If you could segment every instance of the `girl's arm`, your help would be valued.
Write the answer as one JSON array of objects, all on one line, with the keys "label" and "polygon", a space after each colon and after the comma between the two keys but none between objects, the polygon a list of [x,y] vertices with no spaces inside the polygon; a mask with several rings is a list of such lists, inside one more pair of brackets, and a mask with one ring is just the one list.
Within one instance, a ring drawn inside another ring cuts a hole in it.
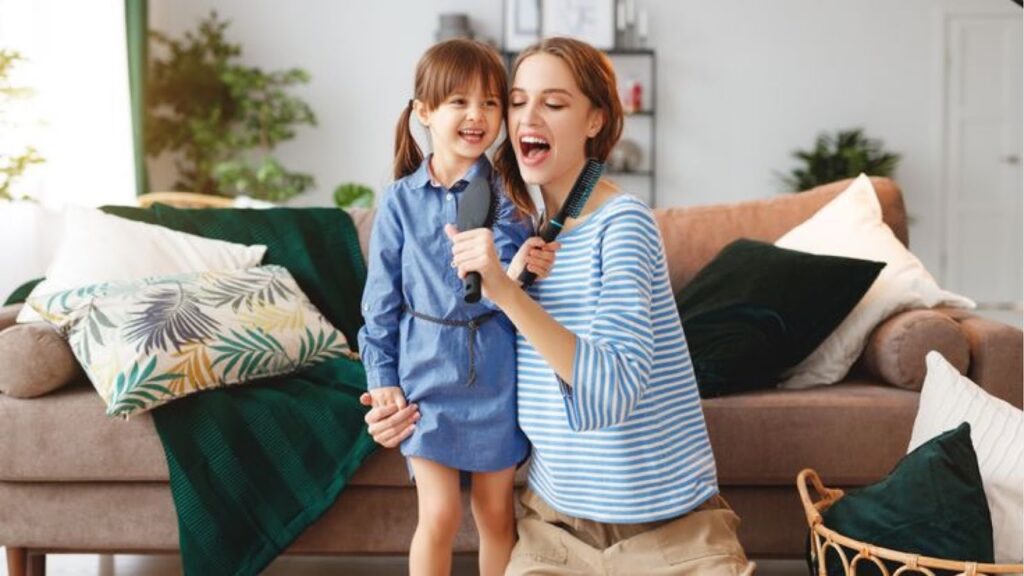
[{"label": "girl's arm", "polygon": [[486,235],[474,230],[456,237],[456,263],[461,274],[473,270],[481,273],[484,289],[552,368],[561,381],[570,426],[577,431],[598,429],[616,425],[627,419],[647,388],[654,349],[651,301],[653,270],[663,254],[656,225],[648,210],[638,206],[631,206],[617,213],[608,223],[601,238],[601,289],[590,332],[586,338],[577,336],[558,322],[513,282],[497,272],[493,250],[488,253]]},{"label": "girl's arm", "polygon": [[377,212],[371,234],[368,272],[362,300],[362,310],[365,322],[358,336],[361,359],[366,371],[368,389],[374,389],[399,385],[397,372],[398,362],[399,326],[403,305],[403,298],[401,286],[401,255],[404,238],[393,187],[385,193]]}]

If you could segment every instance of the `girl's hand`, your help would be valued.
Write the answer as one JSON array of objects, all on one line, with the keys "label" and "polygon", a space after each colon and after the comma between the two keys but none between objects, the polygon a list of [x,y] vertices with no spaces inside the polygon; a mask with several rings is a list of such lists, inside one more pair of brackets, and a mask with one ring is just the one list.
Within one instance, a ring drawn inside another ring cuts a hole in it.
[{"label": "girl's hand", "polygon": [[540,237],[535,236],[526,240],[510,263],[507,273],[508,277],[517,281],[524,268],[535,274],[539,280],[548,277],[554,265],[556,252],[562,245],[558,242],[545,243]]},{"label": "girl's hand", "polygon": [[394,403],[375,407],[371,393],[363,393],[360,398],[360,403],[365,406],[374,406],[364,417],[369,433],[378,444],[388,448],[396,447],[413,433],[416,423],[419,419],[418,407],[414,404],[404,405],[404,395],[403,399],[403,408]]},{"label": "girl's hand", "polygon": [[453,253],[452,265],[457,269],[459,278],[464,278],[468,272],[478,272],[481,276],[482,296],[494,300],[493,296],[502,290],[515,285],[513,281],[506,275],[502,267],[494,244],[492,231],[487,228],[477,228],[461,233],[454,225],[445,225],[445,233],[453,243],[452,249]]}]

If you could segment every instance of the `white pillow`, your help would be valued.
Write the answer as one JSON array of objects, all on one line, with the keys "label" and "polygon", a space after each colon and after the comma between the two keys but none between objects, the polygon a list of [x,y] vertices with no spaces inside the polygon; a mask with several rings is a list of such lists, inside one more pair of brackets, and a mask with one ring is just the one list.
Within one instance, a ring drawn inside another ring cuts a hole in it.
[{"label": "white pillow", "polygon": [[926,355],[927,373],[923,386],[908,452],[934,437],[965,422],[971,424],[971,438],[977,455],[985,493],[992,516],[995,559],[996,563],[1020,563],[1024,554],[1024,435],[1024,412],[1004,401],[989,394],[972,381],[963,376],[935,350]]},{"label": "white pillow", "polygon": [[865,295],[844,320],[822,344],[803,361],[783,374],[781,387],[794,389],[840,382],[860,355],[871,332],[877,325],[894,314],[905,310],[941,306],[974,308],[974,302],[964,297],[941,289],[917,257],[907,250],[882,219],[881,207],[869,178],[862,173],[849,187],[806,221],[788,232],[774,244],[779,247],[823,255],[839,256],[886,262],[885,267]]},{"label": "white pillow", "polygon": [[[68,207],[64,221],[64,236],[45,275],[46,279],[33,290],[29,298],[102,282],[127,281],[153,276],[197,272],[239,270],[259,265],[266,250],[264,245],[248,246],[187,234],[156,225],[133,221],[107,214],[97,209]],[[43,321],[39,314],[29,306],[23,306],[17,319],[19,323]]]}]

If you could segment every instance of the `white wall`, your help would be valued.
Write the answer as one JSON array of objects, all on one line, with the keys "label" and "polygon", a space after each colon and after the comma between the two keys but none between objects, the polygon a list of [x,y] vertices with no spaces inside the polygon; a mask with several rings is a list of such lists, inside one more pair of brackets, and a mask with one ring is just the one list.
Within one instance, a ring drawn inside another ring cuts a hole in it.
[{"label": "white wall", "polygon": [[[810,147],[819,131],[861,126],[904,158],[896,177],[905,191],[909,212],[917,219],[910,232],[914,250],[931,270],[938,270],[939,247],[936,205],[941,152],[939,144],[941,52],[939,16],[948,5],[1004,6],[1010,0],[690,0],[638,0],[651,14],[651,43],[658,51],[658,206],[688,205],[765,197],[779,192],[775,174],[792,168],[791,150]],[[395,121],[412,88],[412,73],[418,57],[433,40],[439,12],[468,12],[478,33],[501,39],[502,2],[465,0],[342,2],[319,0],[287,5],[269,0],[150,0],[150,26],[177,36],[213,8],[233,22],[228,35],[243,45],[246,62],[269,69],[299,66],[311,71],[313,82],[301,91],[320,117],[320,127],[304,130],[280,151],[287,166],[315,174],[317,189],[300,197],[295,204],[329,204],[331,191],[341,181],[361,181],[378,188],[388,183]],[[153,186],[170,186],[165,161],[153,172]]]}]

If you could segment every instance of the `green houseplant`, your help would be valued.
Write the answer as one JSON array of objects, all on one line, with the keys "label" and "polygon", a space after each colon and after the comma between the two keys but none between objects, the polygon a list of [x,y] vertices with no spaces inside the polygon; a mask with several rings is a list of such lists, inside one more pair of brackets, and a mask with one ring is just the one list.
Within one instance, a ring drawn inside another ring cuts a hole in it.
[{"label": "green houseplant", "polygon": [[[31,165],[44,162],[43,157],[39,155],[35,148],[28,146],[21,151],[13,155],[0,150],[0,200],[13,200],[12,189],[13,185]],[[3,49],[0,53],[0,127],[9,125],[5,117],[5,105],[13,99],[31,96],[31,92],[28,88],[13,86],[9,78],[10,72],[18,61],[23,61],[24,57],[19,52]]]},{"label": "green houseplant", "polygon": [[867,138],[860,128],[840,130],[833,134],[822,133],[817,138],[813,150],[796,150],[791,156],[800,161],[800,166],[791,170],[788,174],[778,174],[787,191],[796,192],[808,190],[817,186],[838,180],[858,176],[861,172],[873,176],[891,177],[898,166],[901,155],[885,151],[880,140]]},{"label": "green houseplant", "polygon": [[373,205],[374,191],[368,186],[356,183],[345,183],[340,185],[334,190],[333,197],[335,205],[339,208],[358,207],[362,207],[367,208]]},{"label": "green houseplant", "polygon": [[292,139],[299,125],[316,125],[315,114],[304,101],[289,92],[294,86],[309,82],[309,74],[300,68],[269,72],[240,64],[241,47],[228,41],[225,33],[230,22],[219,19],[215,11],[211,13],[194,32],[186,32],[183,39],[175,39],[157,31],[150,31],[151,42],[166,55],[152,60],[148,69],[145,144],[147,156],[156,156],[166,151],[177,153],[176,166],[179,178],[176,189],[203,193],[231,195],[243,194],[264,200],[282,201],[298,195],[313,185],[313,176],[288,170],[271,153],[279,143]]}]

